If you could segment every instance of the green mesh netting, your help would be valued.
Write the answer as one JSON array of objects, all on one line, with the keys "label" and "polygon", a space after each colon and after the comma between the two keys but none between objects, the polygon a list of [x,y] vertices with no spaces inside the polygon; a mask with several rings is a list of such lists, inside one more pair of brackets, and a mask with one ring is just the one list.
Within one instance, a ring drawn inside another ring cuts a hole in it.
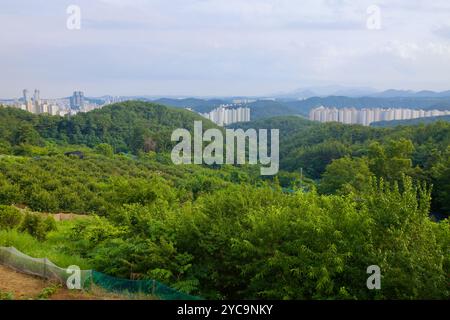
[{"label": "green mesh netting", "polygon": [[[200,300],[201,298],[186,294],[166,286],[154,280],[130,280],[113,277],[97,271],[89,270],[81,270],[81,288],[87,290],[91,289],[91,285],[94,284],[107,291],[117,293],[123,295],[135,296],[144,295],[163,300]],[[34,258],[22,253],[13,247],[0,247],[0,264],[7,266],[17,271],[50,280],[57,281],[65,285],[70,274],[67,270],[59,267],[46,258]]]},{"label": "green mesh netting", "polygon": [[151,295],[159,298],[163,300],[200,300],[201,298],[189,295],[178,291],[162,284],[155,280],[129,280],[112,277],[100,272],[93,271],[92,274],[93,283],[102,288],[108,291],[124,294],[131,294],[129,295],[138,294]]}]

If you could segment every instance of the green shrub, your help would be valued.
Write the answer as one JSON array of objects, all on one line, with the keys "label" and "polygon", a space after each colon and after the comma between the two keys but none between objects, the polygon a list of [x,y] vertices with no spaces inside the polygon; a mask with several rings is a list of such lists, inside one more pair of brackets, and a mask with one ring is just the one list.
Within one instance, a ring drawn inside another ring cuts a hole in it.
[{"label": "green shrub", "polygon": [[72,226],[72,222],[66,222],[62,223],[58,223],[58,231],[53,231],[47,234],[47,239],[43,242],[38,240],[27,233],[23,233],[16,230],[0,230],[0,246],[5,247],[13,247],[25,254],[37,258],[43,258],[45,257],[58,266],[62,268],[66,268],[72,265],[78,265],[83,270],[91,269],[91,265],[84,259],[72,251],[68,254],[65,248],[71,244],[64,235],[64,230]]},{"label": "green shrub", "polygon": [[19,186],[11,183],[7,180],[0,174],[0,204],[9,205],[16,203],[18,203],[21,199],[22,192]]},{"label": "green shrub", "polygon": [[44,218],[36,214],[27,212],[25,215],[21,225],[19,231],[28,233],[39,240],[42,241],[46,239],[47,233],[56,229],[56,222],[52,216],[48,216]]},{"label": "green shrub", "polygon": [[1,141],[0,144],[0,154],[10,154],[11,150],[11,145],[6,141]]},{"label": "green shrub", "polygon": [[5,229],[12,229],[20,225],[23,216],[21,212],[17,209],[15,207],[9,206],[0,205],[0,228]]},{"label": "green shrub", "polygon": [[14,300],[14,296],[13,293],[10,292],[6,292],[2,290],[0,290],[0,300]]},{"label": "green shrub", "polygon": [[42,290],[37,297],[37,299],[42,300],[46,300],[48,299],[53,295],[62,287],[61,284],[54,284],[50,286],[43,289]]},{"label": "green shrub", "polygon": [[33,186],[33,187],[29,195],[29,204],[31,209],[36,211],[45,212],[52,212],[57,211],[58,207],[58,202],[54,196],[48,191],[37,186]]},{"label": "green shrub", "polygon": [[110,145],[106,143],[100,143],[102,144],[98,144],[95,148],[95,151],[98,153],[107,157],[112,157],[114,152],[113,147]]},{"label": "green shrub", "polygon": [[48,215],[44,220],[43,218],[42,224],[43,222],[43,227],[46,233],[57,230],[57,227],[55,219],[52,216]]}]

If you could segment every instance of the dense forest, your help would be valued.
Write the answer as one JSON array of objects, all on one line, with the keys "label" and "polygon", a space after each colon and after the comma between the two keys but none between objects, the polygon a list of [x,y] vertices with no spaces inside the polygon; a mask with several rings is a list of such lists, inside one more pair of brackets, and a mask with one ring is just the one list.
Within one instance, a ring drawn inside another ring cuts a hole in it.
[{"label": "dense forest", "polygon": [[94,147],[101,143],[106,143],[112,146],[115,152],[133,153],[137,154],[140,151],[169,151],[173,145],[170,141],[172,131],[177,128],[183,128],[192,129],[194,125],[194,120],[203,120],[204,129],[215,127],[213,123],[190,111],[170,108],[160,105],[142,102],[134,101],[109,106],[105,108],[86,113],[80,113],[75,116],[65,118],[45,115],[36,116],[21,110],[9,108],[0,108],[0,140],[4,149],[26,145],[43,145],[47,142],[54,142],[60,144],[85,145],[89,147]]},{"label": "dense forest", "polygon": [[341,194],[366,188],[372,177],[382,178],[389,182],[401,181],[403,175],[409,176],[416,181],[421,181],[433,186],[433,210],[448,215],[450,210],[450,123],[442,121],[435,122],[427,125],[405,126],[399,126],[391,128],[374,128],[357,125],[347,125],[336,123],[328,123],[322,124],[309,121],[299,117],[278,117],[269,119],[264,119],[244,124],[234,125],[243,129],[252,128],[280,128],[280,166],[282,170],[294,173],[298,173],[302,170],[305,175],[317,181],[319,191],[326,194]]},{"label": "dense forest", "polygon": [[[438,222],[429,217],[432,210],[446,216],[450,211],[450,123],[438,122],[427,125],[380,128],[314,123],[296,116],[266,119],[240,125],[244,128],[280,128],[281,171],[276,177],[262,179],[255,166],[174,166],[170,159],[170,136],[173,129],[181,127],[192,129],[194,120],[200,119],[195,113],[145,102],[127,102],[106,107],[101,110],[64,118],[30,114],[19,110],[0,107],[0,246],[14,246],[25,253],[46,255],[63,267],[73,264],[95,269],[117,277],[140,279],[155,279],[182,291],[212,299],[449,299],[450,224],[448,219]],[[366,268],[371,265],[379,265],[382,273],[382,290],[368,290]],[[40,213],[76,212],[90,218],[57,223]],[[82,152],[83,157],[66,154],[74,150]],[[204,129],[215,126],[204,120]]]}]

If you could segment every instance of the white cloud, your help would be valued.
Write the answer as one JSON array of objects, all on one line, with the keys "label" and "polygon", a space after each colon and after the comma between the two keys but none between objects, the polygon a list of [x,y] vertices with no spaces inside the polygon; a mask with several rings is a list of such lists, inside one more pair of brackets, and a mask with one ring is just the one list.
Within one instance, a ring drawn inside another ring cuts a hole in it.
[{"label": "white cloud", "polygon": [[[448,19],[450,12],[450,1],[440,0],[431,2],[422,0],[364,0],[360,1],[338,0],[128,0],[77,0],[82,12],[82,30],[71,32],[65,28],[65,6],[69,4],[54,0],[44,1],[19,0],[3,5],[0,21],[9,28],[0,35],[0,69],[8,73],[8,80],[0,84],[0,96],[15,96],[30,81],[53,95],[69,94],[75,84],[90,94],[118,93],[169,94],[261,94],[309,85],[330,84],[404,88],[409,85],[415,88],[446,89],[449,74],[450,38]],[[382,30],[370,30],[366,29],[367,7],[375,3],[381,7]]]}]

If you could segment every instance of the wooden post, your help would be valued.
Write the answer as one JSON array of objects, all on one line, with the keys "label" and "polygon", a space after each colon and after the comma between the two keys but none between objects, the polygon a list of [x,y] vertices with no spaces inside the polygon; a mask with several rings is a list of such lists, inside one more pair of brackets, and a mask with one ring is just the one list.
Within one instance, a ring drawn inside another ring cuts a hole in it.
[{"label": "wooden post", "polygon": [[44,270],[43,275],[44,279],[48,278],[46,276],[46,272],[47,258],[45,258],[43,259],[44,263]]}]

